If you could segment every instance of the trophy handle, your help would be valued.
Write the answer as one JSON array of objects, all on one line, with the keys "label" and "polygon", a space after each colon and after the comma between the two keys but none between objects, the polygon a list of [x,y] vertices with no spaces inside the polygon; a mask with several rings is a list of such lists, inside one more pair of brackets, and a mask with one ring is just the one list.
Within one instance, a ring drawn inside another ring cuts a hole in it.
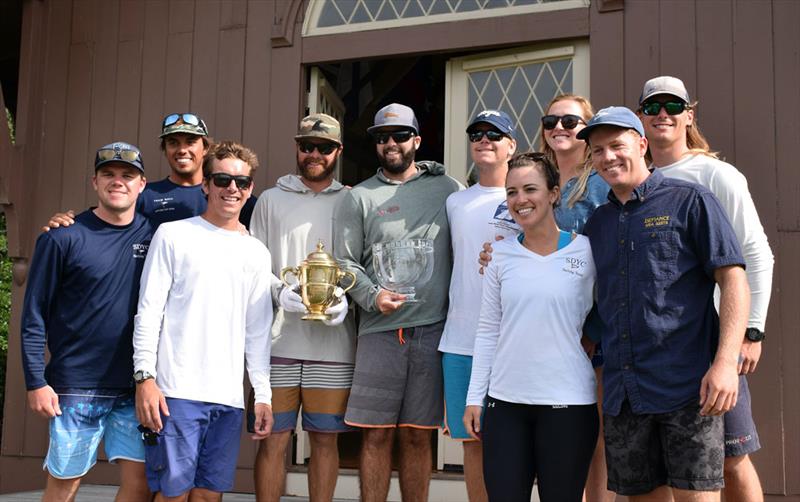
[{"label": "trophy handle", "polygon": [[346,276],[350,277],[351,281],[349,285],[347,287],[343,288],[343,292],[347,292],[348,291],[355,285],[356,281],[356,277],[354,273],[350,271],[340,271],[339,274],[339,279],[340,279]]},{"label": "trophy handle", "polygon": [[287,286],[292,288],[293,284],[291,284],[286,280],[287,275],[293,275],[299,283],[299,272],[298,267],[287,267],[282,269],[280,277],[281,281]]}]

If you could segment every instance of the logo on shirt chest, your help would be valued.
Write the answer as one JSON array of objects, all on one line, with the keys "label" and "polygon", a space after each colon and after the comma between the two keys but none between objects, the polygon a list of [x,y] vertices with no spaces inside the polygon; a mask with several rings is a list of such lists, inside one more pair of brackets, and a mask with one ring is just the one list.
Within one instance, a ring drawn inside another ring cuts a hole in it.
[{"label": "logo on shirt chest", "polygon": [[565,265],[561,270],[570,274],[575,275],[579,277],[584,277],[585,269],[587,261],[580,258],[570,257],[565,257]]},{"label": "logo on shirt chest", "polygon": [[643,220],[644,226],[646,228],[652,228],[662,226],[669,225],[670,221],[670,215],[660,216],[648,217]]},{"label": "logo on shirt chest", "polygon": [[143,243],[132,243],[133,257],[135,259],[145,259],[149,248],[149,244]]},{"label": "logo on shirt chest", "polygon": [[380,217],[388,214],[392,214],[397,212],[401,209],[400,208],[399,206],[389,206],[391,207],[383,208],[378,208],[376,211],[376,215]]}]

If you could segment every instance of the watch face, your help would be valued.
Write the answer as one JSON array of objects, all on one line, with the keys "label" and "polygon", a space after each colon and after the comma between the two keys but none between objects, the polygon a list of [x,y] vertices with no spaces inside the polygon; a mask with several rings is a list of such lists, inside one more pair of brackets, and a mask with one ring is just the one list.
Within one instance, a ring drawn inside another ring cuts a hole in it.
[{"label": "watch face", "polygon": [[755,342],[759,342],[765,339],[765,333],[756,328],[747,328],[745,334],[746,338],[751,341]]}]

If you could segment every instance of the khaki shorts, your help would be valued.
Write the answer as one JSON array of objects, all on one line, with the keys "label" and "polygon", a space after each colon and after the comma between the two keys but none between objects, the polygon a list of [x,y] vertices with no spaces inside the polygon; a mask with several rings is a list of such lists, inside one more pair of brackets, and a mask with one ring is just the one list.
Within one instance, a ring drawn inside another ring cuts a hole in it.
[{"label": "khaki shorts", "polygon": [[438,348],[444,325],[444,321],[428,325],[402,329],[402,342],[397,330],[366,334],[358,337],[355,371],[352,387],[344,422],[352,426],[373,428],[401,426],[433,429],[441,426],[443,417],[443,391],[441,357]]}]

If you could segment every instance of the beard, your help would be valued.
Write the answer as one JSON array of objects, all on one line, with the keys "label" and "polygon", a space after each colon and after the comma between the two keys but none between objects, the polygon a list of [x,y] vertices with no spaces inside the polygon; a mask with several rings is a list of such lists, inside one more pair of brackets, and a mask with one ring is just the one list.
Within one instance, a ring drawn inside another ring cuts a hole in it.
[{"label": "beard", "polygon": [[[393,174],[398,174],[402,173],[414,162],[416,151],[416,146],[413,145],[405,154],[398,146],[384,148],[382,154],[378,154],[379,165],[386,171]],[[400,159],[390,161],[385,157],[386,153],[393,151],[398,151],[401,155]]]},{"label": "beard", "polygon": [[[301,177],[312,182],[317,182],[324,181],[330,178],[336,166],[338,156],[333,158],[332,162],[328,163],[325,158],[316,159],[308,158],[301,162],[298,157],[297,166]],[[311,164],[319,162],[323,166],[321,171],[317,170],[320,168],[310,168]]]}]

